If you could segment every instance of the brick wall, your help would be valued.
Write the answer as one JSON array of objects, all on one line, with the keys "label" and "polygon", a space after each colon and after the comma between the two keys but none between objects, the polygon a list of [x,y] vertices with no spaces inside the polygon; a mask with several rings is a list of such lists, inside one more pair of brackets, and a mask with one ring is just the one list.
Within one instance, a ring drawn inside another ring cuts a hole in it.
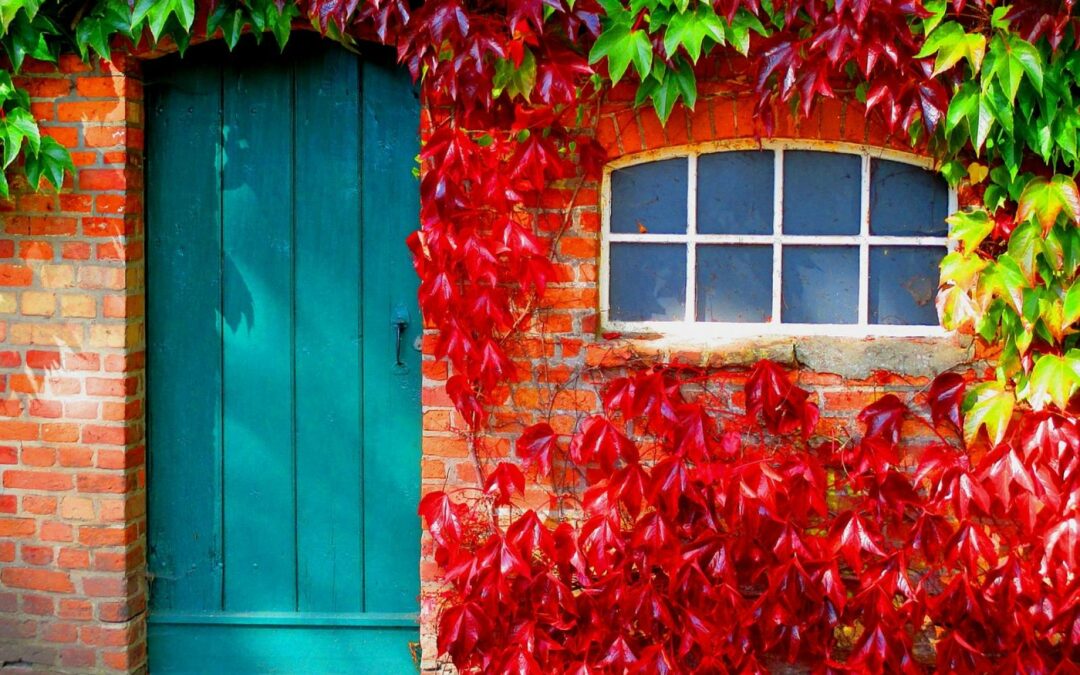
[{"label": "brick wall", "polygon": [[70,149],[77,173],[61,190],[34,194],[13,180],[14,199],[0,205],[0,472],[0,664],[29,666],[52,672],[127,671],[144,664],[145,450],[143,443],[143,295],[141,177],[141,83],[122,72],[123,64],[85,65],[75,58],[63,57],[58,65],[27,63],[19,83],[31,92],[33,111],[47,133]]},{"label": "brick wall", "polygon": [[[512,456],[513,440],[523,427],[545,419],[558,433],[570,433],[583,417],[600,411],[600,386],[632,363],[636,367],[673,360],[717,369],[723,383],[721,394],[735,411],[743,408],[742,390],[749,365],[764,357],[795,366],[794,354],[802,366],[796,380],[814,393],[823,412],[820,433],[843,438],[855,430],[854,415],[888,391],[921,406],[920,394],[937,372],[974,359],[970,340],[956,337],[931,340],[908,338],[855,339],[831,338],[767,338],[684,344],[657,336],[622,336],[606,340],[600,333],[598,283],[601,229],[601,183],[578,178],[550,187],[532,213],[537,227],[553,241],[558,280],[550,285],[535,323],[513,343],[515,363],[522,379],[510,387],[508,404],[493,410],[493,432],[472,440],[442,389],[448,375],[445,365],[432,360],[433,335],[425,346],[423,479],[425,491],[477,485],[476,467],[468,448],[474,443],[482,463]],[[701,96],[693,112],[678,106],[665,127],[651,109],[634,109],[634,86],[621,85],[611,92],[585,127],[607,150],[609,159],[707,142],[752,140],[755,136],[754,99],[727,87],[727,76],[700,83]],[[774,138],[842,142],[911,152],[904,138],[892,138],[883,127],[867,122],[861,104],[826,100],[806,121],[796,122],[785,108],[777,108]],[[435,634],[440,589],[439,570],[430,556],[430,541],[425,539],[422,573],[422,638],[425,668],[437,669]],[[529,486],[525,497],[534,507],[546,508],[547,496],[539,486]]]}]

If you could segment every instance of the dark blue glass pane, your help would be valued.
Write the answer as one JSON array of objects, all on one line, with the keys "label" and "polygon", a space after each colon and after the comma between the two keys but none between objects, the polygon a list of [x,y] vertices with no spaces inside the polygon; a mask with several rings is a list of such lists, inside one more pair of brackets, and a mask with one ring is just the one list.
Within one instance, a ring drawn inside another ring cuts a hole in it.
[{"label": "dark blue glass pane", "polygon": [[680,320],[685,319],[686,271],[686,246],[678,244],[611,243],[610,248],[610,320],[621,321]]},{"label": "dark blue glass pane", "polygon": [[939,283],[939,265],[946,252],[945,247],[918,247],[885,246],[870,248],[869,307],[869,322],[873,324],[922,325],[938,325],[938,318],[935,306],[935,298]]},{"label": "dark blue glass pane", "polygon": [[783,233],[798,235],[852,235],[860,233],[861,158],[855,155],[812,151],[785,151],[784,156]]},{"label": "dark blue glass pane", "polygon": [[631,166],[613,171],[611,175],[611,231],[617,233],[684,234],[687,228],[687,195],[688,161],[685,157]]},{"label": "dark blue glass pane", "polygon": [[725,322],[746,322],[759,323],[769,321],[772,303],[772,246],[702,245],[697,247],[696,277],[696,317],[698,321]]},{"label": "dark blue glass pane", "polygon": [[894,236],[947,236],[948,190],[946,182],[936,173],[913,165],[890,161],[874,159],[871,164],[870,207],[870,226],[872,234]]},{"label": "dark blue glass pane", "polygon": [[782,273],[782,296],[781,319],[783,323],[837,324],[856,323],[858,319],[858,291],[859,251],[857,247],[825,246],[785,246],[783,250]]},{"label": "dark blue glass pane", "polygon": [[774,153],[770,151],[736,151],[701,155],[698,160],[698,215],[697,226],[698,232],[710,234],[771,234],[773,230]]}]

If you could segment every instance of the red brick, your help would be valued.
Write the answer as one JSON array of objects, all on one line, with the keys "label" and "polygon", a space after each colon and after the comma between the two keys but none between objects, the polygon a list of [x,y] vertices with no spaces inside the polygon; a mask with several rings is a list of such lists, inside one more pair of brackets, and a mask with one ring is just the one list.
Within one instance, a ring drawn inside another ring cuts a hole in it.
[{"label": "red brick", "polygon": [[30,234],[37,235],[74,235],[77,230],[77,219],[68,217],[51,216],[47,217],[34,217],[29,220],[30,230]]},{"label": "red brick", "polygon": [[[21,454],[21,461],[24,466],[43,467],[49,467],[56,463],[56,452],[52,448],[44,447],[24,447]],[[33,401],[30,406],[37,402]]]},{"label": "red brick", "polygon": [[81,545],[88,546],[119,546],[128,543],[132,535],[129,534],[126,529],[119,528],[79,527],[78,541]]},{"label": "red brick", "polygon": [[54,556],[53,549],[49,547],[37,546],[29,546],[23,545],[21,552],[21,558],[26,564],[39,566],[46,565],[52,562]]},{"label": "red brick", "polygon": [[132,233],[127,231],[126,223],[123,218],[84,218],[82,231],[84,236],[93,237],[118,237],[127,235]]},{"label": "red brick", "polygon": [[125,597],[127,593],[127,584],[125,579],[114,576],[107,576],[105,577],[88,577],[83,580],[83,591],[85,595],[93,597],[111,597],[118,598]]},{"label": "red brick", "polygon": [[30,260],[52,260],[54,257],[54,251],[52,246],[48,243],[36,241],[24,241],[19,243],[19,257]]},{"label": "red brick", "polygon": [[50,616],[54,614],[55,608],[53,598],[48,596],[34,595],[24,595],[22,599],[23,611],[28,614],[32,614],[42,616]]},{"label": "red brick", "polygon": [[0,286],[29,286],[33,281],[33,273],[31,269],[25,266],[9,265],[0,265]]},{"label": "red brick", "polygon": [[127,181],[123,170],[117,169],[83,169],[79,171],[79,187],[83,190],[93,190],[97,191],[112,190],[124,190],[127,186]]},{"label": "red brick", "polygon": [[26,489],[48,491],[59,491],[72,489],[74,483],[71,475],[56,472],[40,471],[29,471],[9,470],[4,472],[3,479],[3,487],[18,489]]},{"label": "red brick", "polygon": [[86,393],[90,395],[97,396],[124,397],[130,393],[134,393],[134,379],[131,380],[132,384],[129,387],[129,380],[120,378],[87,378],[86,383]]},{"label": "red brick", "polygon": [[112,100],[114,101],[96,101],[92,102],[86,101],[64,102],[57,104],[57,120],[63,122],[112,122],[124,120],[125,114],[125,106],[123,101]]},{"label": "red brick", "polygon": [[36,531],[36,521],[31,518],[0,518],[0,537],[27,537],[33,535]]},{"label": "red brick", "polygon": [[55,623],[46,627],[42,635],[46,641],[56,643],[75,643],[78,639],[78,629],[75,625],[66,623]]},{"label": "red brick", "polygon": [[89,244],[81,242],[71,242],[62,244],[62,257],[66,260],[86,260],[90,258],[92,248]]},{"label": "red brick", "polygon": [[52,418],[60,418],[62,415],[62,404],[58,401],[48,401],[40,399],[31,400],[29,411],[31,416],[35,417]]},{"label": "red brick", "polygon": [[37,423],[29,422],[0,421],[0,439],[13,440],[37,440],[40,433],[40,427]]},{"label": "red brick", "polygon": [[123,98],[126,78],[122,77],[81,77],[76,80],[76,90],[79,96],[90,98]]},{"label": "red brick", "polygon": [[66,212],[89,213],[92,209],[94,201],[92,195],[74,194],[60,194],[60,201],[61,210]]},{"label": "red brick", "polygon": [[125,142],[126,129],[122,126],[96,126],[94,127],[85,127],[83,133],[84,141],[87,147],[96,148],[120,146]]},{"label": "red brick", "polygon": [[93,619],[93,606],[89,601],[78,599],[65,599],[60,600],[58,612],[57,613],[59,617],[64,619],[85,620]]},{"label": "red brick", "polygon": [[82,428],[81,439],[83,443],[94,444],[119,445],[126,445],[128,441],[127,436],[127,428],[123,427],[114,427],[89,425]]},{"label": "red brick", "polygon": [[83,643],[88,645],[99,646],[110,646],[115,647],[126,646],[130,640],[129,630],[122,627],[110,628],[95,626],[86,626],[81,629],[80,637]]},{"label": "red brick", "polygon": [[61,593],[74,593],[75,589],[70,577],[67,573],[49,570],[22,568],[8,568],[0,571],[0,580],[10,587]]},{"label": "red brick", "polygon": [[79,491],[85,493],[111,493],[118,494],[126,492],[128,482],[126,476],[110,473],[87,473],[79,475],[77,481]]},{"label": "red brick", "polygon": [[59,352],[53,351],[28,350],[26,353],[26,363],[28,367],[35,369],[50,369],[59,366],[60,362],[60,356]]},{"label": "red brick", "polygon": [[67,370],[76,370],[95,371],[100,370],[101,360],[100,355],[95,353],[74,353],[70,352],[63,355],[64,368]]},{"label": "red brick", "polygon": [[42,425],[42,440],[52,442],[62,443],[65,442],[76,442],[79,438],[79,425],[63,423],[46,423]]},{"label": "red brick", "polygon": [[17,511],[18,503],[18,498],[14,495],[0,495],[0,513],[9,514],[13,514]]},{"label": "red brick", "polygon": [[87,467],[92,465],[94,452],[90,448],[78,447],[61,447],[59,451],[59,461],[61,466],[68,467]]},{"label": "red brick", "polygon": [[96,651],[90,648],[76,647],[70,647],[61,651],[61,662],[65,667],[73,669],[89,669],[94,666],[96,659]]},{"label": "red brick", "polygon": [[60,550],[57,560],[58,566],[64,569],[88,569],[90,565],[90,555],[88,551],[82,549],[68,548],[64,548]]},{"label": "red brick", "polygon": [[40,538],[44,541],[67,542],[73,541],[74,535],[74,531],[71,526],[63,523],[51,522],[42,523],[40,534]]},{"label": "red brick", "polygon": [[66,96],[71,92],[71,81],[65,78],[39,78],[29,78],[23,85],[32,98],[56,98]]},{"label": "red brick", "polygon": [[57,508],[57,499],[53,497],[38,495],[28,495],[22,496],[22,507],[25,512],[37,515],[51,515],[55,513]]}]

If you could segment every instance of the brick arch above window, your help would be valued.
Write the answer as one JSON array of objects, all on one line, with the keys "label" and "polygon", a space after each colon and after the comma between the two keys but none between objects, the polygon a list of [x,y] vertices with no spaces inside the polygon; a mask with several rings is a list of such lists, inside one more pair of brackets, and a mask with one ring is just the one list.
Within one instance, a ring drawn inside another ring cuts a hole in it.
[{"label": "brick arch above window", "polygon": [[945,216],[956,208],[956,198],[934,171],[930,160],[912,154],[858,144],[804,140],[730,140],[676,146],[618,157],[606,167],[602,188],[601,323],[609,330],[703,337],[768,335],[943,336],[934,308],[938,263],[947,250]]}]

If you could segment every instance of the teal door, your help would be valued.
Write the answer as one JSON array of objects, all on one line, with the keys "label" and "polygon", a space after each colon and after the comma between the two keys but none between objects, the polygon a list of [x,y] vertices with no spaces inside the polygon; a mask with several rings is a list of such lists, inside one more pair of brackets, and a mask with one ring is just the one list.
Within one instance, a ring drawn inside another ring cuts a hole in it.
[{"label": "teal door", "polygon": [[419,333],[415,280],[404,238],[417,225],[418,190],[411,168],[418,150],[419,106],[407,77],[393,68],[318,41],[298,41],[282,57],[274,46],[243,48],[230,56],[215,46],[192,50],[186,58],[150,63],[146,69],[147,114],[148,488],[150,603],[148,646],[151,673],[415,673],[411,648],[417,640],[419,525],[415,512],[419,489],[419,358],[413,344]]}]

